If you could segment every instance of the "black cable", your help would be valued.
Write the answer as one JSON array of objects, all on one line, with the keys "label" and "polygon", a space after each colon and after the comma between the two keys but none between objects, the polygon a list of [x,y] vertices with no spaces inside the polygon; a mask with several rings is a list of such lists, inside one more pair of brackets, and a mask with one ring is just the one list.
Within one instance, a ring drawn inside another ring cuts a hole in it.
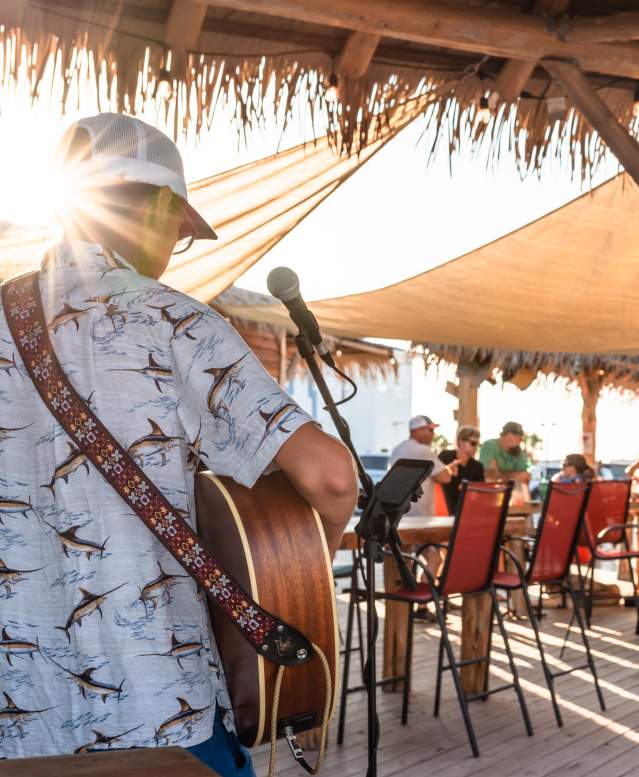
[{"label": "black cable", "polygon": [[[352,392],[349,396],[342,399],[334,403],[336,407],[337,406],[344,404],[354,398],[358,392],[358,388],[355,382],[345,373],[336,366],[333,366],[332,369],[344,380],[350,384],[352,388]],[[328,410],[325,407],[324,410]]]}]

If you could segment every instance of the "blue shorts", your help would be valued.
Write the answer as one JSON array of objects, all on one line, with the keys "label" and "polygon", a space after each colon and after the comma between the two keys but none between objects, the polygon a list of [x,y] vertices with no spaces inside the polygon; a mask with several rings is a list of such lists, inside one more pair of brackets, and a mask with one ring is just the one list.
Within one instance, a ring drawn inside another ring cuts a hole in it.
[{"label": "blue shorts", "polygon": [[213,732],[211,738],[187,749],[201,761],[216,772],[222,777],[255,777],[252,760],[249,751],[242,746],[238,738],[234,733],[227,731],[222,721],[222,715],[218,706],[215,717]]}]

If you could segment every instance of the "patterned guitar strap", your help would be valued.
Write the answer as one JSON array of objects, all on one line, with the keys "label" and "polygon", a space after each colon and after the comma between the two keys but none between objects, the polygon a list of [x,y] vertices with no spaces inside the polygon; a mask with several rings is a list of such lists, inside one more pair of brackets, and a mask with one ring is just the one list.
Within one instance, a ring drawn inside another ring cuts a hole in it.
[{"label": "patterned guitar strap", "polygon": [[[39,291],[38,272],[24,275],[2,284],[2,302],[12,337],[29,375],[45,404],[74,443],[154,535],[240,631],[259,654],[281,666],[297,666],[309,661],[314,653],[311,643],[299,632],[259,606],[201,544],[198,536],[178,514],[176,510],[104,426],[74,389],[58,361],[50,340]],[[274,642],[291,639],[289,651],[281,655]]]}]

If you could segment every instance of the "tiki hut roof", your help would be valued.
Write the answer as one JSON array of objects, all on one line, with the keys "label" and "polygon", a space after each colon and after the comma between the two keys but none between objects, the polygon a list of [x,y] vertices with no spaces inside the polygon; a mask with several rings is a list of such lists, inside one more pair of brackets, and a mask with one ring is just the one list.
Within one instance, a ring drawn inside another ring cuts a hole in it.
[{"label": "tiki hut roof", "polygon": [[[274,377],[290,379],[301,374],[307,375],[306,367],[299,356],[294,340],[295,329],[290,320],[283,321],[281,325],[258,322],[247,316],[229,314],[229,310],[248,309],[253,305],[280,304],[272,297],[250,291],[232,286],[210,302],[211,306],[227,318],[246,340]],[[379,377],[397,377],[397,352],[390,347],[353,338],[333,337],[329,335],[325,340],[333,355],[338,368],[350,375],[367,379]],[[284,361],[277,365],[276,358],[282,358],[282,349],[284,354]]]},{"label": "tiki hut roof", "polygon": [[435,133],[427,134],[432,144],[486,143],[494,160],[509,147],[526,167],[537,170],[548,154],[560,155],[582,174],[592,172],[603,154],[603,143],[579,111],[568,107],[556,80],[540,64],[551,59],[578,64],[590,85],[624,126],[632,126],[635,82],[639,77],[639,3],[632,0],[489,0],[417,3],[413,0],[313,0],[312,4],[283,0],[155,0],[5,0],[0,5],[0,72],[4,81],[22,78],[35,97],[49,99],[51,75],[65,86],[60,101],[75,99],[77,83],[87,82],[98,91],[100,108],[140,112],[145,100],[172,89],[167,110],[175,133],[208,126],[219,103],[228,103],[234,112],[238,131],[263,120],[273,95],[281,116],[291,117],[294,107],[307,104],[320,134],[326,130],[342,151],[354,151],[369,141],[381,124],[374,117],[389,118],[404,101],[428,92],[433,98],[426,112]]}]

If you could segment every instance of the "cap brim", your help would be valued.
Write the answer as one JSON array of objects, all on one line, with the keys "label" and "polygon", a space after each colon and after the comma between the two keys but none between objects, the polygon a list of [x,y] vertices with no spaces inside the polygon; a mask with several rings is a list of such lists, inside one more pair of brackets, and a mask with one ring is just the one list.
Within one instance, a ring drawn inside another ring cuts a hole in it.
[{"label": "cap brim", "polygon": [[187,201],[180,197],[179,199],[185,218],[181,237],[187,237],[191,235],[196,239],[210,239],[217,240],[218,236],[213,229],[208,223]]}]

